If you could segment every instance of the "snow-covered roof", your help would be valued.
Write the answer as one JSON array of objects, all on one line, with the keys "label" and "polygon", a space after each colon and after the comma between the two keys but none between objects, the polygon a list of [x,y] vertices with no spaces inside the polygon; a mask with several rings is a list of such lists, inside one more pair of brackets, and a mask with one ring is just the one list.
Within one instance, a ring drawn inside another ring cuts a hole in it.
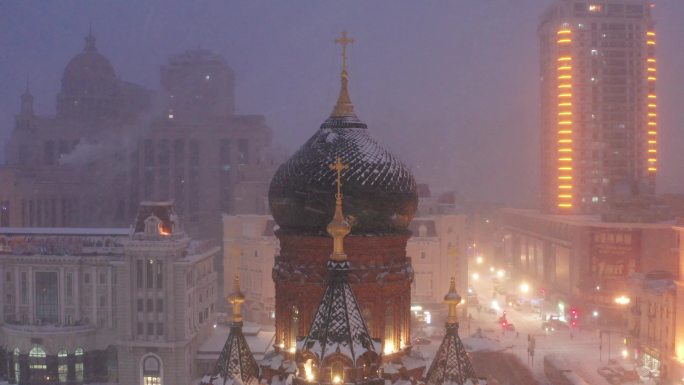
[{"label": "snow-covered roof", "polygon": [[242,322],[234,322],[231,326],[229,334],[222,350],[211,373],[207,374],[202,380],[201,385],[259,385],[259,368],[255,359],[251,352],[242,332]]},{"label": "snow-covered roof", "polygon": [[425,377],[425,385],[443,385],[447,383],[462,384],[466,384],[468,379],[471,379],[473,383],[477,383],[477,377],[463,344],[458,335],[458,324],[454,323],[446,325],[446,334],[435,356]]},{"label": "snow-covered roof", "polygon": [[367,327],[359,309],[357,301],[350,286],[346,281],[345,272],[332,270],[330,274],[330,279],[315,315],[308,335],[297,342],[297,351],[309,351],[316,356],[319,363],[323,363],[326,358],[334,354],[341,354],[349,358],[355,365],[358,359],[367,352],[373,352],[377,355],[376,347],[368,331]]},{"label": "snow-covered roof", "polygon": [[130,228],[89,228],[55,227],[0,227],[0,235],[5,234],[11,234],[50,235],[101,235],[122,236],[126,236],[130,235]]}]

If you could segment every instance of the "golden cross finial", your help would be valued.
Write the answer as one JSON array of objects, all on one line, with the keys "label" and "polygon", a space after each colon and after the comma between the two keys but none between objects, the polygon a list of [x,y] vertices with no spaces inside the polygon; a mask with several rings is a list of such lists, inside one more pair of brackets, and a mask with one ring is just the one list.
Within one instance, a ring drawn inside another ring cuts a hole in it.
[{"label": "golden cross finial", "polygon": [[355,39],[347,37],[347,33],[346,31],[342,31],[342,36],[339,38],[335,39],[335,43],[341,45],[342,47],[342,71],[346,71],[347,66],[346,63],[347,59],[346,52],[346,48],[348,44],[353,44]]},{"label": "golden cross finial", "polygon": [[337,156],[335,163],[329,165],[330,170],[335,170],[337,174],[336,179],[337,192],[336,195],[336,200],[339,200],[341,202],[342,197],[341,190],[342,183],[341,180],[341,172],[349,168],[349,165],[342,163],[340,156]]},{"label": "golden cross finial", "polygon": [[458,324],[457,307],[461,302],[462,299],[456,290],[456,284],[455,277],[451,277],[449,292],[445,295],[444,300],[448,306],[448,311],[447,324]]}]

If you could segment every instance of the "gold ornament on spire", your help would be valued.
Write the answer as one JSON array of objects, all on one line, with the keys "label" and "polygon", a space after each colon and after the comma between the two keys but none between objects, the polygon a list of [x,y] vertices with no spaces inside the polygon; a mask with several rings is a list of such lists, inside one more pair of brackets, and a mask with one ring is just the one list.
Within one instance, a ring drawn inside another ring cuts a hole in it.
[{"label": "gold ornament on spire", "polygon": [[447,324],[458,324],[457,307],[461,302],[462,298],[456,291],[456,282],[454,277],[452,277],[450,284],[449,292],[445,295],[444,300],[448,305],[448,311]]},{"label": "gold ornament on spire", "polygon": [[240,309],[241,304],[245,302],[245,298],[244,294],[240,291],[240,285],[239,276],[236,274],[233,281],[233,292],[228,296],[228,301],[232,306],[232,322],[237,323],[242,322],[243,318],[241,314]]},{"label": "gold ornament on spire", "polygon": [[343,30],[341,38],[335,39],[335,43],[342,45],[342,60],[341,83],[341,87],[337,102],[331,115],[334,117],[354,116],[354,109],[350,99],[348,88],[347,57],[347,45],[354,43],[354,38],[347,38],[347,32]]},{"label": "gold ornament on spire", "polygon": [[348,258],[344,251],[344,244],[343,246],[344,237],[350,233],[351,227],[344,217],[342,209],[342,200],[343,198],[341,190],[342,183],[341,178],[342,171],[348,169],[350,165],[342,163],[340,156],[337,156],[335,163],[329,165],[329,168],[337,173],[336,179],[337,193],[335,194],[336,202],[334,217],[327,227],[327,231],[333,238],[333,252],[330,258],[334,261],[344,261]]}]

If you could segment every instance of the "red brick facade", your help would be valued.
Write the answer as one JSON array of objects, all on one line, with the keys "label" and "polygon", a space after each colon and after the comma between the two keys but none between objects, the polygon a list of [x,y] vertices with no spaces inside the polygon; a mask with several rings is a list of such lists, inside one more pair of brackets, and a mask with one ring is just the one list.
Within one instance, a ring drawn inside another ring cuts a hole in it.
[{"label": "red brick facade", "polygon": [[[402,344],[408,345],[410,333],[410,296],[413,273],[410,260],[406,255],[406,243],[411,234],[407,233],[403,234],[368,236],[349,236],[345,238],[344,247],[351,263],[351,268],[348,277],[372,337],[377,338],[385,343],[387,339],[393,340],[395,351]],[[280,230],[276,234],[280,241],[281,248],[280,255],[276,257],[273,273],[276,296],[276,344],[290,350],[295,337],[306,335],[323,293],[325,280],[327,276],[326,264],[332,250],[332,238],[326,235],[318,236],[295,234]],[[298,322],[293,315],[295,306],[298,311]],[[296,321],[296,335],[292,332]]]}]

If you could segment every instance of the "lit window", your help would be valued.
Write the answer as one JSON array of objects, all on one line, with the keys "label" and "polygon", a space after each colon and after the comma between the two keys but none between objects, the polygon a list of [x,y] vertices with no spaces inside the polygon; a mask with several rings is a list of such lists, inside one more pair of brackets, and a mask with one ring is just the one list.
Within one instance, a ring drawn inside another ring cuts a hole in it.
[{"label": "lit window", "polygon": [[591,51],[591,55],[593,56],[597,56],[598,54],[598,50],[596,49],[592,49]]},{"label": "lit window", "polygon": [[206,80],[210,80],[211,78],[211,76],[210,75],[206,75],[205,78]]},{"label": "lit window", "polygon": [[597,13],[602,11],[602,5],[598,4],[589,4],[588,7],[589,12],[593,12]]}]

